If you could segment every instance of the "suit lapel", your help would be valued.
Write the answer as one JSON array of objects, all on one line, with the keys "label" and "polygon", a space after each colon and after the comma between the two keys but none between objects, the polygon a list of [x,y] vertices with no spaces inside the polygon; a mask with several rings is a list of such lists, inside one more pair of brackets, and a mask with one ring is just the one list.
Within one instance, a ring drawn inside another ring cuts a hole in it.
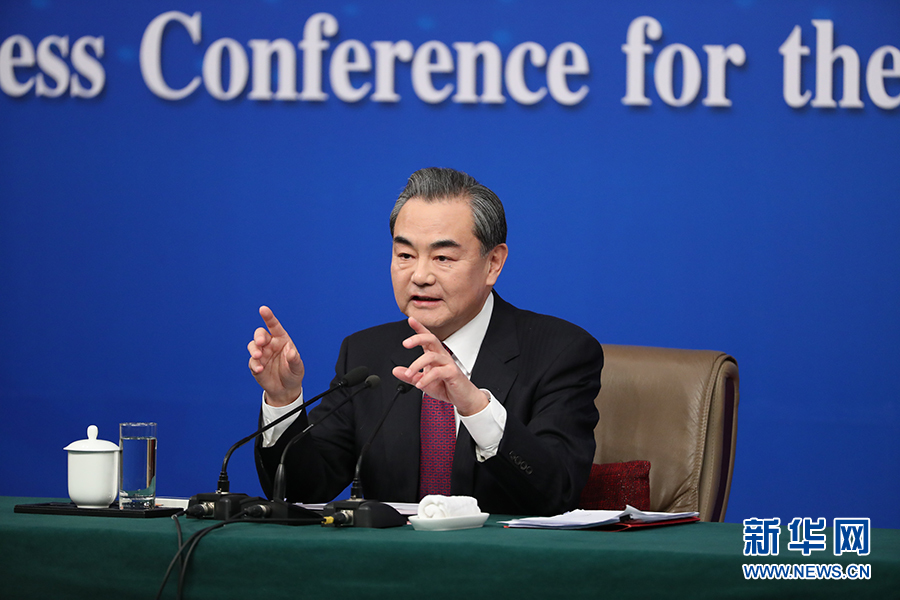
[{"label": "suit lapel", "polygon": [[[505,405],[510,391],[518,374],[515,365],[515,359],[519,353],[518,343],[514,315],[514,308],[494,293],[495,302],[491,320],[473,369],[471,380],[478,388],[489,390],[500,403]],[[465,426],[460,426],[455,450],[451,486],[454,494],[465,495],[473,495],[475,483],[475,468],[478,463],[475,454],[475,443]]]},{"label": "suit lapel", "polygon": [[512,306],[495,294],[495,305],[491,320],[474,366],[471,380],[478,387],[490,390],[501,404],[505,404],[510,390],[518,374],[514,359],[519,355],[518,340]]}]

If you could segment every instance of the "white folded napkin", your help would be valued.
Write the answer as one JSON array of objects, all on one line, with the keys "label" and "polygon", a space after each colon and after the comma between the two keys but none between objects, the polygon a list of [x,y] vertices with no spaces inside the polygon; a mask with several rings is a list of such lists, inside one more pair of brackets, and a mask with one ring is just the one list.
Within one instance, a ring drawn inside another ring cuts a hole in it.
[{"label": "white folded napkin", "polygon": [[476,515],[481,513],[476,499],[468,496],[455,496],[427,495],[419,502],[418,509],[418,516],[421,518],[443,518]]}]

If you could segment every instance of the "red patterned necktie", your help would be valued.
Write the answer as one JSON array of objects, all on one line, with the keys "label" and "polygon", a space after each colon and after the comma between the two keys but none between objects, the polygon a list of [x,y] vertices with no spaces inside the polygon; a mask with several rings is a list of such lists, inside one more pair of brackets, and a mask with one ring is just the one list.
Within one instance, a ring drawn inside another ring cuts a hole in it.
[{"label": "red patterned necktie", "polygon": [[456,440],[455,418],[453,405],[423,394],[420,419],[420,474],[419,499],[431,494],[450,495],[452,463]]}]

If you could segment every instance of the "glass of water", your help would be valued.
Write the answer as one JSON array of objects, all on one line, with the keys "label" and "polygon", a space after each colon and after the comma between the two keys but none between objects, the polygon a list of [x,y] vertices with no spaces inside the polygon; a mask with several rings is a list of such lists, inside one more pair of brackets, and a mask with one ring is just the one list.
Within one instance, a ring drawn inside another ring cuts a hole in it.
[{"label": "glass of water", "polygon": [[149,509],[155,507],[156,489],[156,477],[157,423],[121,423],[120,427],[119,494],[120,509]]}]

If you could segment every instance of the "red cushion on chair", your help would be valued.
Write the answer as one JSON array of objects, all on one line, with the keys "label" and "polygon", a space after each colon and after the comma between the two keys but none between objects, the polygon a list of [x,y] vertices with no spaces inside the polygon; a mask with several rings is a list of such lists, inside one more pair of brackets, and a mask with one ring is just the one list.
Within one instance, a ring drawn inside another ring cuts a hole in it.
[{"label": "red cushion on chair", "polygon": [[593,464],[589,480],[580,497],[579,508],[595,510],[623,510],[626,504],[641,510],[650,510],[649,474],[650,461],[632,461],[619,463]]}]

